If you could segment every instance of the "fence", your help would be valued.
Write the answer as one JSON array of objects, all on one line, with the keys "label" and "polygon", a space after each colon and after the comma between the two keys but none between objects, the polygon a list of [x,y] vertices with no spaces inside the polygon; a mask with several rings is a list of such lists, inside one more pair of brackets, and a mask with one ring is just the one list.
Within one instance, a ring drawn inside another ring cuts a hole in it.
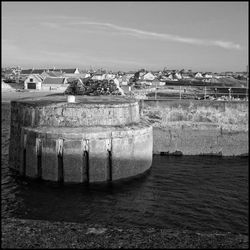
[{"label": "fence", "polygon": [[162,86],[160,87],[148,88],[140,90],[133,90],[133,92],[138,94],[147,96],[147,99],[151,100],[166,99],[164,100],[177,99],[193,99],[204,100],[208,99],[215,100],[215,99],[220,100],[228,100],[226,101],[235,100],[243,100],[248,101],[249,92],[248,94],[249,89],[247,88],[232,87],[200,86],[193,87],[187,86]]}]

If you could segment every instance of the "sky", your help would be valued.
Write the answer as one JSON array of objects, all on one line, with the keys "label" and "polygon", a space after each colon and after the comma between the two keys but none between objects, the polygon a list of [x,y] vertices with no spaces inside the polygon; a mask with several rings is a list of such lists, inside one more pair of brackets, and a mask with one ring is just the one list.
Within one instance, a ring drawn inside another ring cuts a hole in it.
[{"label": "sky", "polygon": [[145,2],[71,2],[7,2],[1,1],[2,16],[2,66],[20,66],[24,68],[48,68],[52,67],[61,68],[77,67],[81,69],[100,68],[111,70],[137,70],[143,68],[149,70],[176,69],[190,69],[194,71],[210,71],[214,72],[231,71],[245,71],[248,64],[248,1],[223,2]]}]

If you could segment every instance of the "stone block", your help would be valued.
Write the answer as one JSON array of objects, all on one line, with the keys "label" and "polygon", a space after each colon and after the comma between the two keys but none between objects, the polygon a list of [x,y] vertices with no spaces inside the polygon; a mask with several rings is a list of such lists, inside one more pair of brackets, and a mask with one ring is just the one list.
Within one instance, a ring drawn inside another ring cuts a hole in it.
[{"label": "stone block", "polygon": [[56,145],[56,140],[50,139],[51,138],[46,138],[42,140],[42,179],[47,180],[54,181],[58,181],[58,157]]},{"label": "stone block", "polygon": [[38,176],[38,166],[37,149],[36,138],[36,134],[31,132],[28,132],[27,134],[26,153],[26,170],[25,175],[32,178],[37,178]]},{"label": "stone block", "polygon": [[84,150],[83,149],[82,144],[80,140],[76,141],[77,140],[65,140],[64,142],[63,155],[63,164],[64,182],[75,183],[79,183],[86,182],[87,180],[87,167],[83,157]]},{"label": "stone block", "polygon": [[132,137],[128,138],[128,137],[121,138],[117,137],[119,138],[113,138],[112,141],[112,180],[115,180],[128,177],[132,175],[133,161],[134,155],[133,157],[134,150],[134,146],[133,141],[134,143],[134,138]]},{"label": "stone block", "polygon": [[105,139],[101,139],[97,140],[90,140],[89,143],[89,182],[94,182],[107,181],[108,179],[108,174],[109,170],[108,169],[109,165],[108,156],[107,143]]}]

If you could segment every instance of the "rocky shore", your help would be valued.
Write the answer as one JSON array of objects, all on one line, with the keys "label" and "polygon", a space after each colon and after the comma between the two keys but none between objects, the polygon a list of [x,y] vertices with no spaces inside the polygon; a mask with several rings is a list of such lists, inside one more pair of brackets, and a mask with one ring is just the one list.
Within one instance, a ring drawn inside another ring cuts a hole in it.
[{"label": "rocky shore", "polygon": [[2,220],[2,248],[222,248],[226,249],[231,248],[249,248],[248,236],[239,234],[212,232],[214,233],[203,233],[188,231],[180,231],[147,227],[148,228],[120,228],[112,226],[107,226],[95,224],[86,224],[63,222],[54,222],[34,220],[27,220],[10,218],[6,218]]}]

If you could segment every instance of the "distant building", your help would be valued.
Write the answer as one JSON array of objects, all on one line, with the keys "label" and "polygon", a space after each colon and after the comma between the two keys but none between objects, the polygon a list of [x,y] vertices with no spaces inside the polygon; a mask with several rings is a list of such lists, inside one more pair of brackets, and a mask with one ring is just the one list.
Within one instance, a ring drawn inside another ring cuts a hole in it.
[{"label": "distant building", "polygon": [[67,79],[63,77],[46,77],[43,81],[42,83],[43,85],[46,84],[52,85],[56,84],[63,85],[61,84],[65,84],[67,83]]},{"label": "distant building", "polygon": [[155,78],[152,82],[152,86],[164,86],[165,84],[165,82],[158,80],[160,79]]},{"label": "distant building", "polygon": [[188,73],[182,73],[182,79],[188,79],[192,78],[190,74]]},{"label": "distant building", "polygon": [[156,78],[156,76],[150,72],[148,72],[146,73],[141,76],[141,80],[152,81]]},{"label": "distant building", "polygon": [[24,81],[24,89],[35,89],[39,90],[41,89],[41,85],[43,80],[38,74],[31,74],[29,75],[28,75],[26,79]]},{"label": "distant building", "polygon": [[64,74],[59,71],[46,71],[42,73],[41,76],[44,80],[46,77],[62,77],[63,75]]},{"label": "distant building", "polygon": [[50,90],[59,88],[64,86],[66,90],[67,86],[67,82],[68,84],[67,78],[63,77],[47,77],[43,80],[42,84],[42,88],[45,89],[46,89]]},{"label": "distant building", "polygon": [[196,73],[195,73],[194,77],[197,78],[203,78],[202,73],[198,72]]},{"label": "distant building", "polygon": [[213,74],[211,72],[207,72],[203,74],[202,73],[202,77],[207,78],[213,78]]},{"label": "distant building", "polygon": [[74,68],[72,69],[61,69],[61,71],[65,77],[73,77],[78,74],[80,74],[79,69],[78,68]]},{"label": "distant building", "polygon": [[105,78],[105,74],[101,73],[97,72],[99,73],[94,73],[94,75],[90,78],[93,80],[104,80]]}]

